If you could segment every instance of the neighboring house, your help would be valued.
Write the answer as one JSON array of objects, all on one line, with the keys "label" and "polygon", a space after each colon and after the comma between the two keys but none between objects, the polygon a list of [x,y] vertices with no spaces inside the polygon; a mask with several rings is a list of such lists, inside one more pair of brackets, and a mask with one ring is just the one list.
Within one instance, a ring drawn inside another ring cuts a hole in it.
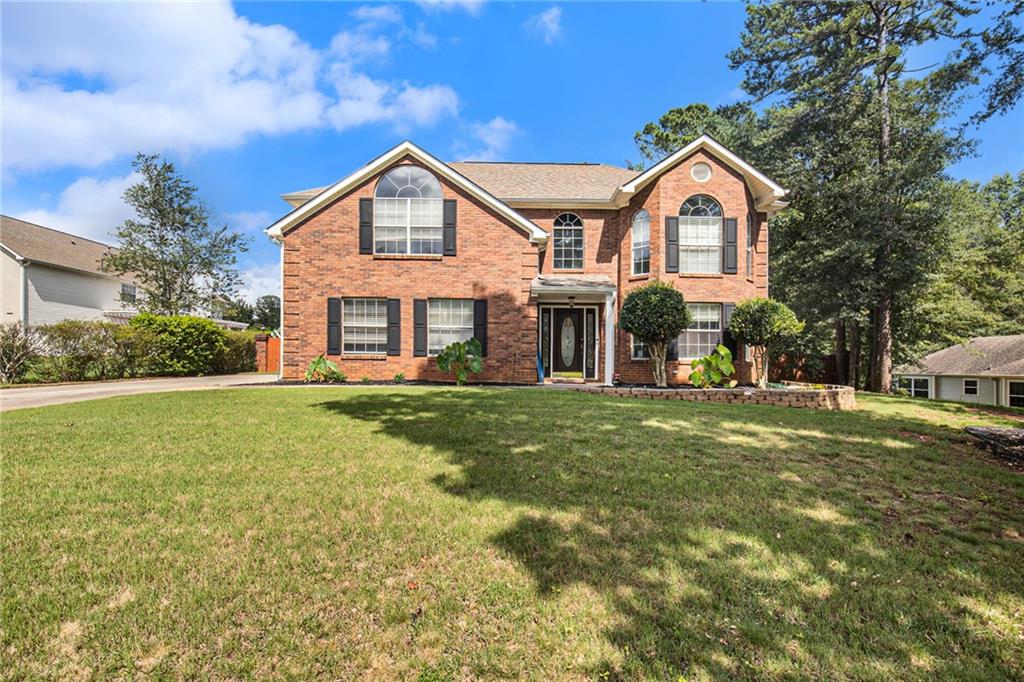
[{"label": "neighboring house", "polygon": [[[617,376],[628,383],[652,381],[646,349],[616,327],[617,312],[626,293],[655,279],[669,282],[683,293],[695,319],[671,350],[668,373],[673,384],[687,381],[690,359],[708,354],[720,341],[736,347],[724,332],[736,301],[768,295],[768,218],[782,207],[785,190],[710,137],[703,136],[642,173],[603,164],[565,163],[442,162],[410,142],[402,143],[333,185],[282,195],[295,208],[266,230],[282,246],[283,378],[300,378],[307,364],[321,352],[340,362],[349,376],[388,380],[401,371],[408,379],[443,379],[431,357],[450,342],[477,336],[486,352],[483,382],[535,382],[542,363],[544,376],[609,383]],[[742,347],[736,355],[740,381],[750,381],[753,369]]]},{"label": "neighboring house", "polygon": [[952,346],[926,356],[916,363],[896,368],[897,385],[907,390],[914,397],[961,401],[1004,406],[1024,407],[1024,334],[1004,336],[976,337],[965,344]]},{"label": "neighboring house", "polygon": [[[21,321],[26,327],[56,323],[67,319],[88,320],[103,320],[124,324],[138,312],[133,307],[138,296],[135,284],[130,276],[119,277],[103,271],[100,266],[103,255],[117,252],[116,247],[7,216],[0,216],[0,298],[2,309],[2,322]],[[221,327],[239,329],[247,327],[244,323],[215,320]]]}]

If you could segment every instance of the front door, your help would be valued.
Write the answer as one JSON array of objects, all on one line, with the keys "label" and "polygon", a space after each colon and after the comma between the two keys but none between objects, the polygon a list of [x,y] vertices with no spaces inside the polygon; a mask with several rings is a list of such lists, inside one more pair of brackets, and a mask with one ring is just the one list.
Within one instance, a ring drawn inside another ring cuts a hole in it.
[{"label": "front door", "polygon": [[554,372],[566,374],[577,374],[582,378],[584,346],[583,311],[579,309],[555,309],[554,322]]}]

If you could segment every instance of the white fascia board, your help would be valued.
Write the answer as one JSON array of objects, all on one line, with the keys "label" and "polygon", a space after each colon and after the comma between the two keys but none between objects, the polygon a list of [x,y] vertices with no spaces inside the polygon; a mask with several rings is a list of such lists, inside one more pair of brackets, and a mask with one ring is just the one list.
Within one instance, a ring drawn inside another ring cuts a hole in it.
[{"label": "white fascia board", "polygon": [[756,183],[760,192],[751,192],[756,196],[755,205],[760,210],[771,212],[779,210],[772,205],[786,195],[787,191],[744,160],[707,135],[702,135],[618,188],[613,196],[613,202],[624,206],[628,199],[660,175],[700,149],[705,149],[744,175],[748,182]]},{"label": "white fascia board", "polygon": [[0,242],[0,249],[8,253],[10,257],[11,257],[17,261],[22,262],[26,261],[26,259],[5,245]]},{"label": "white fascia board", "polygon": [[444,177],[476,197],[489,207],[528,234],[532,243],[545,244],[549,235],[538,226],[461,174],[409,141],[404,141],[358,170],[328,187],[322,192],[284,216],[264,231],[275,241],[282,239],[285,233],[302,221],[328,205],[338,197],[406,155],[411,156],[435,173]]}]

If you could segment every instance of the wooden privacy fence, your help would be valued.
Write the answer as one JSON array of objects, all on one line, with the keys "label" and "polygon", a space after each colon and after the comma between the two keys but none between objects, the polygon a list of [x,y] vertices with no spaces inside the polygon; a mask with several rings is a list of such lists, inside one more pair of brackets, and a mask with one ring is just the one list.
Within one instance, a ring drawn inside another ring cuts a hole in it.
[{"label": "wooden privacy fence", "polygon": [[276,336],[272,336],[265,334],[260,334],[255,336],[257,371],[261,372],[276,373],[280,371],[280,338]]}]

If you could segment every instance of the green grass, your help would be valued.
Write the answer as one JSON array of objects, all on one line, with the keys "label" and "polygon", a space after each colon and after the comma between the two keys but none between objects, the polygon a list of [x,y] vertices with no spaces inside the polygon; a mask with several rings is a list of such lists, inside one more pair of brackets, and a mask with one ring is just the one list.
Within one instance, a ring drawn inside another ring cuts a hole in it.
[{"label": "green grass", "polygon": [[1020,424],[1020,417],[946,404],[865,396],[855,413],[620,399],[550,389],[290,388],[151,394],[3,414],[2,599],[3,674],[10,678],[133,677],[142,673],[177,678],[287,677],[446,679],[483,678],[969,678],[984,680],[1024,677],[1024,477],[963,442],[963,424]]}]

